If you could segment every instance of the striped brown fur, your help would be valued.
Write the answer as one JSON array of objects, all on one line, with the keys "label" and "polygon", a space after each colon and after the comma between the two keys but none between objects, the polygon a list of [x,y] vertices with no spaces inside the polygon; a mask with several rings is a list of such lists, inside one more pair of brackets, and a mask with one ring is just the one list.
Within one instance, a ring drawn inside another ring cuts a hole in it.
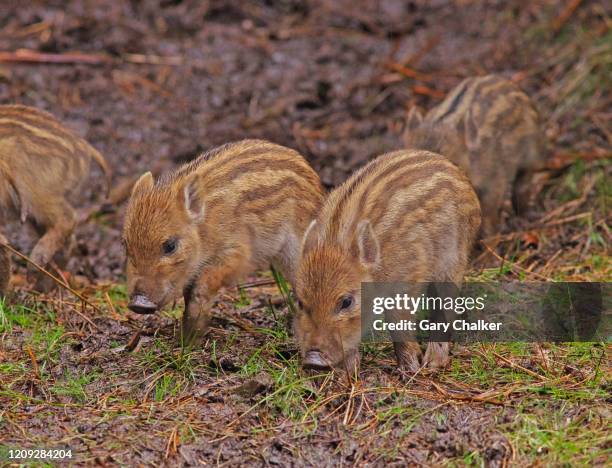
[{"label": "striped brown fur", "polygon": [[[247,274],[271,264],[280,270],[290,282],[294,282],[296,265],[302,234],[322,205],[323,191],[319,178],[303,157],[293,150],[261,140],[244,140],[216,148],[174,172],[164,175],[155,182],[150,174],[145,174],[135,185],[127,210],[124,228],[124,239],[127,251],[128,288],[133,310],[146,313],[160,308],[183,293],[186,303],[182,329],[184,337],[195,338],[205,330],[208,321],[210,302],[220,287],[233,284]],[[164,255],[162,246],[170,239],[177,241],[176,252]],[[155,307],[144,310],[138,304],[144,300]]]},{"label": "striped brown fur", "polygon": [[496,75],[468,78],[455,87],[441,104],[430,110],[423,118],[418,109],[413,108],[409,114],[405,141],[407,147],[429,150],[443,154],[466,171],[478,194],[482,207],[484,236],[490,236],[499,230],[500,211],[508,191],[512,187],[514,205],[518,213],[524,212],[533,200],[534,194],[530,187],[533,173],[544,168],[546,153],[545,138],[541,130],[537,113],[527,95],[512,82]]},{"label": "striped brown fur", "polygon": [[[296,285],[300,306],[294,325],[296,337],[303,359],[316,354],[317,360],[331,366],[345,364],[352,366],[359,362],[357,349],[361,338],[360,285],[366,281],[390,282],[404,281],[413,283],[435,281],[461,283],[473,243],[480,225],[480,207],[472,186],[460,170],[443,156],[426,151],[402,150],[378,157],[356,173],[329,195],[319,215],[309,228],[304,238]],[[420,348],[414,343],[395,343],[399,365],[415,370],[419,365]],[[448,358],[448,345],[432,344],[424,357],[431,367],[444,365]],[[353,303],[343,311],[341,302],[349,297]]]},{"label": "striped brown fur", "polygon": [[[67,200],[67,196],[77,191],[88,175],[91,159],[100,165],[106,176],[108,190],[111,174],[109,167],[101,154],[89,144],[64,126],[50,114],[35,108],[19,105],[0,105],[0,221],[15,213],[22,221],[31,220],[44,229],[44,234],[35,246],[31,254],[32,260],[43,266],[48,263],[71,235],[77,221],[75,211]],[[4,253],[0,262],[5,264],[0,269],[0,273],[9,272],[8,254]],[[0,278],[0,286],[7,283],[8,279]]]}]

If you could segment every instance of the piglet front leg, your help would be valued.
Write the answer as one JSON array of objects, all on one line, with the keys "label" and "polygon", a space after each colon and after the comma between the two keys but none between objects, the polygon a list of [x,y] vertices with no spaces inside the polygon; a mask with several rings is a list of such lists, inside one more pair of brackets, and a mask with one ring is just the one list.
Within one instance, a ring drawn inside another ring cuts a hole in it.
[{"label": "piglet front leg", "polygon": [[185,308],[181,324],[181,329],[180,342],[183,347],[201,344],[202,339],[208,327],[212,313],[211,314],[212,301],[207,293],[201,289],[189,288],[184,292]]},{"label": "piglet front leg", "polygon": [[224,257],[225,261],[218,266],[205,269],[201,274],[199,279],[184,290],[185,308],[181,326],[181,342],[183,346],[198,344],[207,330],[212,314],[212,308],[214,297],[221,287],[233,284],[236,280],[239,272],[244,270],[243,266],[246,255],[241,251],[233,250]]}]

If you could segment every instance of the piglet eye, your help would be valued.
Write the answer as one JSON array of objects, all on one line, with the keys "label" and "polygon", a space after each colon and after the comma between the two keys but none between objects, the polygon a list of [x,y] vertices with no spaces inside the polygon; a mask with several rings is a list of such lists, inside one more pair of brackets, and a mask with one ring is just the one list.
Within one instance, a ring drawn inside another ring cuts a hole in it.
[{"label": "piglet eye", "polygon": [[299,309],[304,309],[304,305],[302,301],[299,299],[297,299],[297,302]]},{"label": "piglet eye", "polygon": [[178,245],[178,240],[175,238],[170,238],[164,242],[162,246],[162,250],[164,255],[171,255],[176,252]]},{"label": "piglet eye", "polygon": [[339,302],[339,308],[340,310],[344,310],[348,309],[353,305],[354,301],[354,299],[352,295],[346,295],[341,298]]}]

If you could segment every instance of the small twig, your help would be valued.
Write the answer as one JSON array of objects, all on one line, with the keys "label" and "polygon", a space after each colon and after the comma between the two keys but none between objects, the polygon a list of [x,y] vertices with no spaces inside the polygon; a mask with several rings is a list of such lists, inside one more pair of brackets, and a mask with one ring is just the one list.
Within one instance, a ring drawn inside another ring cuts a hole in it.
[{"label": "small twig", "polygon": [[[550,279],[546,277],[535,272],[529,271],[521,267],[515,263],[509,263],[510,267],[514,269],[517,269],[529,275],[533,275],[539,278],[544,281],[550,281]],[[497,259],[501,261],[503,266],[505,259],[498,254],[490,247],[483,241],[480,243]]]},{"label": "small twig", "polygon": [[494,351],[492,353],[493,355],[507,364],[512,368],[516,368],[542,381],[546,381],[547,378],[518,364],[517,364],[501,355]]},{"label": "small twig", "polygon": [[408,67],[401,64],[392,62],[387,64],[386,63],[386,67],[401,74],[401,75],[421,81],[426,82],[431,82],[435,79],[430,75],[425,74]]},{"label": "small twig", "polygon": [[549,372],[549,369],[547,359],[542,348],[542,347],[541,343],[536,343],[536,346],[539,352],[542,359],[543,365],[545,369],[546,372]]},{"label": "small twig", "polygon": [[578,7],[582,2],[582,0],[570,0],[565,8],[557,18],[553,21],[552,28],[555,35],[563,26],[569,19]]},{"label": "small twig", "polygon": [[[75,52],[61,53],[44,53],[30,49],[19,49],[15,51],[0,51],[0,62],[11,63],[54,64],[66,65],[67,64],[81,64],[98,65],[119,62],[115,58],[107,54]],[[184,63],[180,56],[162,56],[143,54],[125,54],[120,57],[119,61],[144,65],[178,66]]]},{"label": "small twig", "polygon": [[30,346],[26,346],[26,350],[31,360],[34,372],[36,376],[36,378],[40,380],[40,376],[39,367],[35,356]]},{"label": "small twig", "polygon": [[261,405],[266,403],[280,393],[287,390],[287,388],[296,384],[311,381],[320,378],[320,375],[315,375],[313,376],[309,376],[298,379],[290,384],[281,386],[274,391],[258,401],[250,407],[245,411],[236,417],[226,425],[226,428],[232,428],[235,424],[248,415],[254,410]]},{"label": "small twig", "polygon": [[[251,325],[248,321],[240,317],[236,316],[231,316],[227,314],[223,314],[212,311],[212,317],[218,320],[232,323],[244,331],[251,333],[256,333],[256,328]],[[251,310],[250,306],[245,309]],[[258,307],[262,305],[263,304],[258,304]],[[241,313],[240,309],[238,312]]]},{"label": "small twig", "polygon": [[406,59],[404,62],[405,65],[413,65],[420,62],[422,58],[430,52],[434,48],[439,44],[441,40],[441,36],[437,35],[432,37],[427,40],[423,48],[418,51]]},{"label": "small twig", "polygon": [[171,453],[174,454],[177,452],[177,448],[179,444],[180,440],[178,434],[178,430],[179,426],[177,424],[172,430],[167,443],[166,447],[166,451],[164,457],[166,460],[170,455]]},{"label": "small twig", "polygon": [[445,97],[445,93],[441,91],[422,85],[415,85],[412,89],[414,93],[424,95],[435,98],[440,99],[444,98]]},{"label": "small twig", "polygon": [[[496,234],[482,239],[483,243],[495,242],[496,243],[511,241],[519,237],[532,232],[543,231],[559,225],[575,221],[580,219],[592,217],[592,212],[584,212],[578,214],[541,224],[543,218],[529,225],[527,230],[516,231],[505,234]],[[547,214],[545,218],[549,218]],[[479,260],[482,255],[477,259]]]},{"label": "small twig", "polygon": [[[0,242],[0,247],[3,247],[7,249],[12,253],[33,266],[38,270],[53,280],[54,282],[74,295],[84,303],[88,305],[98,312],[102,313],[101,309],[92,303],[79,293],[54,275],[49,272],[44,268],[8,244]],[[80,315],[91,325],[98,330],[99,329],[92,320],[82,314],[75,309],[79,315]]]},{"label": "small twig", "polygon": [[275,280],[273,279],[267,279],[265,280],[259,280],[251,282],[241,284],[236,286],[236,289],[240,290],[241,289],[245,289],[263,286],[275,285]]},{"label": "small twig", "polygon": [[130,352],[134,351],[140,340],[143,330],[142,326],[141,328],[136,331],[125,346],[125,351]]},{"label": "small twig", "polygon": [[183,58],[179,56],[161,56],[145,54],[125,54],[120,57],[124,61],[136,64],[164,65],[170,65],[175,66],[184,64]]},{"label": "small twig", "polygon": [[49,22],[41,21],[36,23],[26,26],[19,28],[15,27],[10,30],[4,30],[0,33],[0,37],[5,38],[9,37],[14,38],[21,38],[40,33],[47,30],[52,26]]},{"label": "small twig", "polygon": [[49,263],[49,265],[60,280],[61,279],[64,283],[64,284],[68,284],[69,279],[66,277],[67,272],[62,271],[53,261]]},{"label": "small twig", "polygon": [[108,292],[109,291],[105,291],[104,294],[105,298],[110,310],[112,318],[119,321],[123,321],[127,320],[126,318],[117,313],[116,309]]},{"label": "small twig", "polygon": [[476,395],[472,395],[463,393],[454,392],[450,392],[445,389],[432,380],[431,383],[436,390],[444,396],[448,398],[465,401],[479,402],[492,404],[500,406],[504,406],[504,404],[501,400],[494,399],[485,394]]},{"label": "small twig", "polygon": [[592,218],[592,212],[584,212],[578,214],[566,217],[552,221],[550,221],[543,225],[542,228],[557,226],[563,224],[584,218]]},{"label": "small twig", "polygon": [[112,61],[112,57],[102,54],[68,53],[59,54],[51,53],[43,53],[28,49],[20,49],[14,52],[0,51],[0,62],[29,63],[69,64],[73,64],[77,63],[84,64],[92,64],[94,65],[108,63]]},{"label": "small twig", "polygon": [[546,262],[539,270],[543,273],[547,272],[548,269],[559,256],[563,253],[564,249],[562,248],[556,251]]},{"label": "small twig", "polygon": [[596,149],[596,150],[585,152],[557,152],[546,161],[545,166],[546,170],[556,171],[564,169],[578,161],[591,162],[596,162],[594,161],[609,159],[612,155],[609,151],[600,151]]},{"label": "small twig", "polygon": [[173,98],[174,96],[172,93],[153,81],[136,73],[117,70],[113,70],[113,80],[118,84],[126,87],[130,92],[136,87],[133,85],[139,85],[163,96],[167,98]]},{"label": "small twig", "polygon": [[599,179],[596,177],[592,177],[588,182],[585,187],[580,197],[563,204],[556,208],[540,219],[539,218],[538,223],[545,223],[551,220],[565,212],[569,210],[574,210],[581,206],[588,198],[591,191]]},{"label": "small twig", "polygon": [[353,400],[354,396],[355,386],[354,384],[351,384],[351,388],[350,392],[348,396],[346,408],[343,419],[343,426],[347,426],[352,417],[351,411],[353,407]]}]

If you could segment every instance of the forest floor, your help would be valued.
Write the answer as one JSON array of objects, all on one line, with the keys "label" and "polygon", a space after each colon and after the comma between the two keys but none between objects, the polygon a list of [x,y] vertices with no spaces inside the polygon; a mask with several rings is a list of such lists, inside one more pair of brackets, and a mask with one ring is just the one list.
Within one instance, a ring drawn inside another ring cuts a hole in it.
[{"label": "forest floor", "polygon": [[[610,255],[612,34],[606,1],[537,2],[294,0],[253,2],[172,0],[133,2],[78,0],[69,2],[2,3],[0,15],[0,102],[34,105],[50,111],[99,149],[113,166],[116,180],[155,168],[169,169],[218,144],[248,137],[265,138],[301,150],[330,189],[371,158],[399,146],[407,111],[415,105],[431,109],[464,77],[495,72],[513,80],[531,96],[539,110],[549,143],[549,164],[532,220],[506,216],[500,240],[475,258],[468,279],[496,281],[611,281]],[[390,345],[367,345],[357,379],[340,372],[316,373],[302,370],[287,325],[287,304],[267,271],[219,295],[212,327],[202,348],[185,350],[175,345],[181,306],[144,318],[127,311],[123,252],[119,240],[123,214],[121,207],[78,227],[76,252],[62,272],[88,303],[62,288],[48,295],[34,292],[23,276],[24,264],[15,259],[14,295],[0,305],[0,465],[20,461],[8,459],[9,448],[71,448],[71,463],[109,465],[243,464],[274,465],[487,465],[572,466],[609,464],[612,448],[611,364],[609,343],[485,343],[454,347],[451,366],[439,372],[405,376],[396,369]],[[5,227],[13,246],[26,253],[32,247],[33,235],[16,222]],[[75,200],[82,206],[95,206],[103,192],[102,178],[97,174]]]}]

